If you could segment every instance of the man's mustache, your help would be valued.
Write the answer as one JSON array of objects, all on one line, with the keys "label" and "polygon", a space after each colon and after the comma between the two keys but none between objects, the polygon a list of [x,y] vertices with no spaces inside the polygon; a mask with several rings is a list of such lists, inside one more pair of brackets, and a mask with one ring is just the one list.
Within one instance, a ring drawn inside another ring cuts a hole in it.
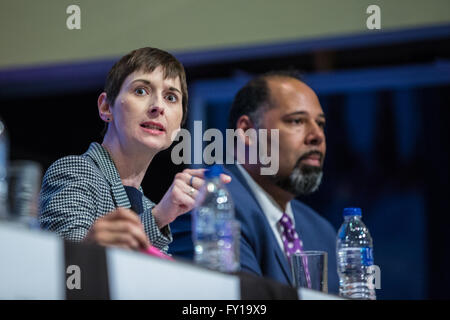
[{"label": "man's mustache", "polygon": [[312,155],[318,155],[320,163],[322,163],[323,157],[323,153],[317,150],[312,150],[303,154],[298,160],[296,164],[296,167],[298,167],[301,161],[304,160]]}]

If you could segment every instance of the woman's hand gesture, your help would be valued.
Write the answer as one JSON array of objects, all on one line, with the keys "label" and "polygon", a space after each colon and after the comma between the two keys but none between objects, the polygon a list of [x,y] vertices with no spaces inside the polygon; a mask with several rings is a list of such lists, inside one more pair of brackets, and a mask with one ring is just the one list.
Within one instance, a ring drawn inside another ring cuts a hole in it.
[{"label": "woman's hand gesture", "polygon": [[[179,216],[193,209],[195,204],[195,200],[201,187],[204,183],[204,173],[206,169],[186,169],[181,172],[177,173],[172,184],[160,202],[153,208],[152,212],[159,228],[161,228],[175,220]],[[228,183],[232,180],[228,175],[222,174],[221,179],[223,183]]]}]

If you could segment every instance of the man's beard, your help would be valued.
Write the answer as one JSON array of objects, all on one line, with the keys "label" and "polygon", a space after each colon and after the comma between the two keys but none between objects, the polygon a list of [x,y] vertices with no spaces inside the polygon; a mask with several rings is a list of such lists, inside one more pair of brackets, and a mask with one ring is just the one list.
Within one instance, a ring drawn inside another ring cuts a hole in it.
[{"label": "man's beard", "polygon": [[300,163],[303,159],[310,155],[312,153],[307,153],[298,160],[294,169],[291,174],[287,177],[276,177],[276,184],[283,189],[297,196],[310,194],[318,190],[323,176],[322,167],[306,165],[301,166]]}]

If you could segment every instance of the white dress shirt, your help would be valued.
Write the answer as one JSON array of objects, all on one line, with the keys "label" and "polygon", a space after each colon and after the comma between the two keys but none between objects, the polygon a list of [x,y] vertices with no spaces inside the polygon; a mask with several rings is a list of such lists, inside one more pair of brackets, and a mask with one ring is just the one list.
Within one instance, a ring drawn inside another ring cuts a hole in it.
[{"label": "white dress shirt", "polygon": [[[281,236],[282,234],[279,222],[283,214],[283,211],[271,195],[270,195],[261,187],[256,183],[247,171],[238,163],[236,164],[250,188],[267,219],[272,230],[282,251],[286,254],[284,248]],[[288,202],[286,208],[286,213],[291,219],[295,229],[295,222],[290,202]]]}]

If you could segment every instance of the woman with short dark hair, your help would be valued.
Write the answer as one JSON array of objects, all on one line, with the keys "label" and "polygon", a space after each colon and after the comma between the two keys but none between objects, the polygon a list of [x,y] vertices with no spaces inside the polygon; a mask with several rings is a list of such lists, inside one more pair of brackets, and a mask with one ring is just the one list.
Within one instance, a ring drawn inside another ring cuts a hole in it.
[{"label": "woman with short dark hair", "polygon": [[[157,153],[168,148],[186,118],[188,97],[185,72],[181,63],[169,53],[155,48],[142,48],[133,51],[121,58],[111,69],[106,80],[105,91],[98,97],[98,109],[100,117],[108,126],[102,144],[92,143],[87,152],[81,155],[64,157],[51,165],[44,176],[40,201],[41,208],[40,221],[42,227],[58,233],[66,239],[74,241],[90,241],[103,245],[109,245],[138,250],[147,249],[150,243],[165,252],[172,239],[169,225],[175,218],[193,208],[195,197],[203,181],[203,169],[187,169],[176,175],[173,183],[161,201],[156,205],[145,196],[140,185],[153,158]],[[223,177],[224,181],[228,181],[230,177]]]}]

